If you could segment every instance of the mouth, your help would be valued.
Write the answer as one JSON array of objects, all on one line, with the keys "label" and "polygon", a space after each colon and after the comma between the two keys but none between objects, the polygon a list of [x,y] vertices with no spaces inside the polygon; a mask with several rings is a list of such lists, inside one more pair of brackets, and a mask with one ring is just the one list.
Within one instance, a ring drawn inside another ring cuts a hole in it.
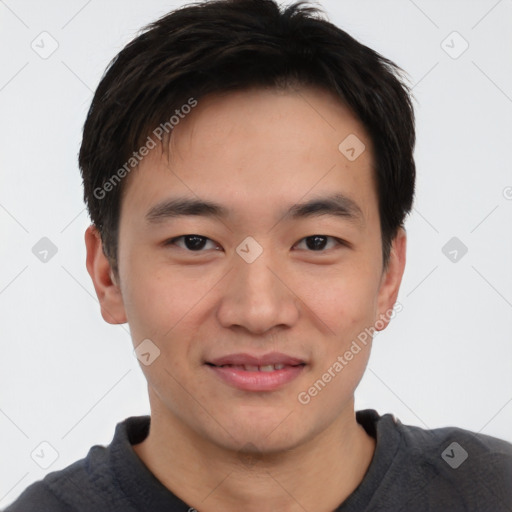
[{"label": "mouth", "polygon": [[249,372],[271,372],[284,369],[288,366],[296,367],[297,366],[305,366],[305,362],[297,365],[287,365],[280,363],[274,364],[260,365],[262,366],[254,365],[236,365],[232,364],[218,365],[214,365],[211,363],[205,363],[208,365],[218,368],[232,368],[238,370]]},{"label": "mouth", "polygon": [[215,376],[230,386],[246,391],[273,391],[281,388],[299,376],[307,365],[304,360],[278,353],[272,353],[259,357],[246,354],[233,354],[204,363]]}]

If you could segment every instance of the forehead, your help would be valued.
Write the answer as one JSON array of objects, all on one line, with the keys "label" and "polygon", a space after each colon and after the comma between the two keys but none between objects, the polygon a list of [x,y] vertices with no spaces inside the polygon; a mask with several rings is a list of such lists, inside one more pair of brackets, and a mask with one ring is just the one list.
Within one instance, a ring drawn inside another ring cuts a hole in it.
[{"label": "forehead", "polygon": [[[362,124],[338,98],[324,89],[308,87],[295,90],[282,90],[257,88],[220,94],[211,94],[198,100],[198,104],[189,114],[182,117],[172,130],[169,145],[156,147],[144,158],[125,184],[125,199],[132,206],[146,209],[167,195],[184,194],[223,203],[242,208],[250,204],[271,204],[275,199],[291,203],[323,192],[342,193],[360,202],[376,201],[371,142]],[[346,140],[359,151],[356,159],[346,157]]]},{"label": "forehead", "polygon": [[[329,145],[332,149],[337,150],[341,137],[358,133],[361,138],[367,138],[363,125],[346,105],[329,91],[319,87],[303,87],[298,89],[256,88],[211,94],[199,100],[198,106],[173,129],[170,142],[171,156],[176,160],[183,156],[185,151],[195,149],[193,156],[201,156],[201,146],[208,144],[210,149],[219,148],[226,157],[232,155],[240,158],[241,153],[260,150],[263,143],[266,151],[259,154],[259,159],[264,159],[265,155],[272,157],[288,152],[288,158],[292,159],[294,154],[300,155],[307,148],[311,153],[323,151]],[[231,147],[222,146],[224,139],[239,143]]]}]

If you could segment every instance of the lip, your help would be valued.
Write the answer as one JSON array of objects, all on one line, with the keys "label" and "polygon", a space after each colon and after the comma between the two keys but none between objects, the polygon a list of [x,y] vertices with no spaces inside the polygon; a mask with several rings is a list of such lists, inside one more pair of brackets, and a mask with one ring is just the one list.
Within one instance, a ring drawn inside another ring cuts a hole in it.
[{"label": "lip", "polygon": [[[306,364],[304,360],[281,353],[273,352],[260,356],[256,356],[241,353],[237,354],[233,354],[214,359],[206,363],[206,367],[217,377],[227,384],[238,389],[246,391],[273,391],[281,388],[295,379],[302,373]],[[285,365],[280,369],[276,369],[269,371],[264,371],[258,370],[254,371],[241,368],[239,366],[257,366],[278,365]],[[223,365],[234,365],[232,366],[222,366]]]},{"label": "lip", "polygon": [[292,366],[286,366],[282,369],[267,372],[261,371],[250,371],[244,370],[234,367],[222,367],[206,365],[216,376],[229,385],[244,391],[274,391],[284,386],[289,383],[300,375],[304,369],[304,365]]}]

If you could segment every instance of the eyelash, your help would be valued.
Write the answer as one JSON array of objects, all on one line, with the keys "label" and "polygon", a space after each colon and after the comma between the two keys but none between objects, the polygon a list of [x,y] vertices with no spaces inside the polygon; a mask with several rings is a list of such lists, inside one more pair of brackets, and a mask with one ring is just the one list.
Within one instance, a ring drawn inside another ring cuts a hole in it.
[{"label": "eyelash", "polygon": [[[294,246],[308,239],[316,237],[326,238],[326,239],[335,241],[338,246],[349,246],[349,244],[343,240],[332,236],[318,234],[314,234],[303,238],[298,241]],[[215,243],[215,242],[207,237],[195,234],[187,234],[167,240],[164,244],[166,246],[176,245],[176,241],[190,237],[195,237]],[[185,247],[179,247],[183,249],[188,252],[195,253],[206,252],[203,248],[197,251],[191,250]],[[312,250],[308,250],[308,252],[317,253],[321,253],[325,252],[330,249],[321,249],[316,251]]]}]

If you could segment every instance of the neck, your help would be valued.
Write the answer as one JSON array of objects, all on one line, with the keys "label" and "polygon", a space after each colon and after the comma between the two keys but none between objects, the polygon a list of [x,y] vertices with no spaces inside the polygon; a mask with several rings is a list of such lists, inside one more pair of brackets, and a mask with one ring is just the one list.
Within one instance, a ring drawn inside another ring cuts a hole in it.
[{"label": "neck", "polygon": [[134,446],[134,450],[157,479],[183,501],[203,512],[233,512],[241,510],[256,512],[275,509],[290,512],[309,510],[332,512],[352,493],[361,482],[370,464],[375,448],[375,442],[356,421],[352,401],[346,411],[324,431],[300,446],[282,453],[256,454],[233,452],[214,444],[185,428],[177,418],[153,411],[149,436],[141,443]]}]

